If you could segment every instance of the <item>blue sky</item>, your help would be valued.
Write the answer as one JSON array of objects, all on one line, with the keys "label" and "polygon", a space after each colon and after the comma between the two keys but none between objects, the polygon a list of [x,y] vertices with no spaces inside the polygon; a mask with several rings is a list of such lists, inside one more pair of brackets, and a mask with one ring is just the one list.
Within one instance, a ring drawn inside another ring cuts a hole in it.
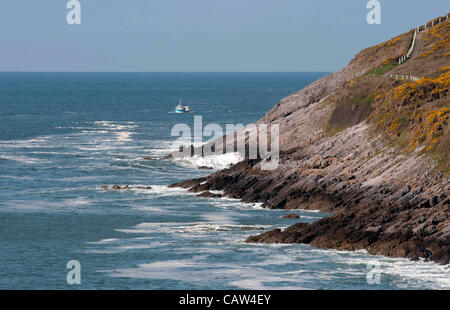
[{"label": "blue sky", "polygon": [[370,25],[366,23],[367,0],[79,0],[82,6],[82,25],[67,25],[66,20],[66,0],[1,0],[0,5],[0,71],[334,71],[345,66],[359,50],[389,39],[435,17],[445,15],[450,9],[449,0],[380,0],[382,7],[382,25]]}]

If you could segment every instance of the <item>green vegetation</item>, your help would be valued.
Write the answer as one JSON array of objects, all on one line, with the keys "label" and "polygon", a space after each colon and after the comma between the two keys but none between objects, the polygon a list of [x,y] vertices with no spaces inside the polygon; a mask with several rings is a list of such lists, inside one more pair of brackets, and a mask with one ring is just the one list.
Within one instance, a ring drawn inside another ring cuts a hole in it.
[{"label": "green vegetation", "polygon": [[374,110],[368,119],[375,123],[377,128],[398,145],[400,149],[410,152],[419,151],[419,154],[428,154],[438,163],[438,168],[445,173],[449,173],[450,155],[450,144],[449,129],[450,109],[447,98],[449,93],[450,81],[450,68],[444,67],[439,69],[441,74],[435,79],[424,78],[413,82],[405,82],[380,92],[376,99]]},{"label": "green vegetation", "polygon": [[374,74],[379,76],[383,75],[388,72],[392,71],[394,68],[398,66],[398,64],[396,63],[388,63],[390,64],[385,64],[368,72],[367,74]]},{"label": "green vegetation", "polygon": [[[448,61],[450,42],[450,21],[446,21],[424,33],[420,45],[421,52],[428,56],[421,55],[414,57],[402,66],[397,65],[398,56],[404,54],[410,42],[412,32],[395,38],[390,41],[362,51],[353,61],[359,63],[362,68],[371,68],[367,73],[356,77],[343,84],[341,88],[326,100],[326,104],[334,107],[330,115],[325,129],[329,136],[334,136],[366,119],[372,124],[373,134],[380,134],[406,158],[408,154],[414,153],[427,156],[437,162],[437,168],[445,174],[450,174],[450,107],[449,102],[450,88],[450,68]],[[400,81],[383,76],[397,68],[400,72],[425,77],[415,81]]]}]

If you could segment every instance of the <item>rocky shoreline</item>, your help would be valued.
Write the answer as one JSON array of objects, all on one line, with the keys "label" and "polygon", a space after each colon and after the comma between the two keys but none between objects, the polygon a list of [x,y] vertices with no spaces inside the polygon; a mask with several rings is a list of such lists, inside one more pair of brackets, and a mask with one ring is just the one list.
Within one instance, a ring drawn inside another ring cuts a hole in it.
[{"label": "rocky shoreline", "polygon": [[[365,187],[358,183],[355,176],[351,175],[346,179],[330,175],[326,176],[319,174],[301,174],[295,169],[281,169],[276,173],[262,174],[257,170],[253,170],[255,162],[247,160],[228,169],[217,172],[205,178],[196,179],[170,185],[172,187],[189,188],[189,191],[203,193],[199,197],[220,197],[211,195],[210,191],[223,190],[225,196],[240,199],[245,202],[263,202],[263,207],[275,209],[307,209],[333,213],[334,215],[322,219],[311,224],[298,223],[282,231],[277,229],[255,236],[250,236],[246,241],[252,243],[303,243],[322,248],[330,248],[342,250],[366,250],[371,254],[378,254],[394,257],[405,257],[413,259],[425,258],[443,264],[449,264],[450,244],[450,226],[448,221],[449,199],[441,189],[437,188],[425,190],[420,186],[381,183]],[[445,189],[448,193],[449,185]]]},{"label": "rocky shoreline", "polygon": [[[259,168],[260,160],[244,160],[226,169],[218,171],[207,177],[185,181],[170,186],[187,188],[205,197],[216,197],[209,191],[223,191],[224,196],[240,199],[244,202],[261,202],[266,209],[308,209],[329,212],[333,215],[311,223],[298,223],[282,231],[277,229],[247,238],[248,243],[303,243],[318,247],[352,251],[364,249],[371,254],[429,260],[448,265],[450,256],[450,182],[448,174],[437,168],[439,163],[425,153],[425,146],[405,151],[394,144],[388,135],[376,130],[370,116],[374,104],[367,106],[362,99],[348,108],[342,104],[352,100],[352,81],[361,78],[359,89],[363,92],[374,93],[379,85],[395,88],[401,82],[388,80],[385,76],[374,74],[367,77],[373,68],[384,68],[385,59],[394,59],[407,46],[411,34],[407,33],[386,43],[362,51],[343,69],[318,80],[307,87],[282,100],[256,124],[280,124],[280,165],[276,171],[264,171]],[[440,107],[448,105],[448,83],[443,94],[426,100]],[[443,136],[444,146],[448,138],[448,123],[442,123],[440,128],[447,128]],[[419,56],[414,56],[405,66],[413,67],[415,59],[423,61]],[[330,133],[330,124],[338,126],[347,125]],[[232,142],[224,144],[226,149],[233,146]],[[448,20],[442,27],[448,29]]]}]

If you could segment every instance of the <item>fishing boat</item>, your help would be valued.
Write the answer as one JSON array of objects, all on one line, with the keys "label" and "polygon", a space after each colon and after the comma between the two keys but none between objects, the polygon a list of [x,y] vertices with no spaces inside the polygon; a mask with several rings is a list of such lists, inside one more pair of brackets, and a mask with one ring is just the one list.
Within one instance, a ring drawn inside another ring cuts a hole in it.
[{"label": "fishing boat", "polygon": [[184,106],[182,105],[182,101],[181,98],[179,103],[175,108],[175,112],[178,113],[182,113],[189,112],[190,110],[189,106]]}]

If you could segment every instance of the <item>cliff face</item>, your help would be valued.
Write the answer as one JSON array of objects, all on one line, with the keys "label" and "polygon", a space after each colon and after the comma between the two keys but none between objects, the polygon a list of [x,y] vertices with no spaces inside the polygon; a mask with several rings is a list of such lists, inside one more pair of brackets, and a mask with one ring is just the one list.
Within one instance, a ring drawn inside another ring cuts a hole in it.
[{"label": "cliff face", "polygon": [[[335,214],[311,224],[299,223],[283,231],[277,230],[250,237],[246,242],[289,243],[306,243],[318,247],[351,250],[367,249],[370,253],[399,257],[424,258],[447,264],[450,256],[450,199],[449,158],[450,152],[449,129],[450,102],[449,98],[450,66],[450,21],[448,20],[418,34],[416,47],[410,60],[398,66],[397,58],[408,50],[414,31],[399,36],[391,40],[360,52],[346,68],[322,78],[284,99],[270,111],[258,123],[278,123],[280,127],[280,167],[274,171],[259,170],[259,160],[245,160],[228,169],[219,171],[206,178],[196,179],[173,185],[189,188],[193,191],[224,190],[225,195],[248,202],[264,202],[263,207],[291,209],[317,209]],[[395,76],[415,76],[414,81],[396,79]]]}]

